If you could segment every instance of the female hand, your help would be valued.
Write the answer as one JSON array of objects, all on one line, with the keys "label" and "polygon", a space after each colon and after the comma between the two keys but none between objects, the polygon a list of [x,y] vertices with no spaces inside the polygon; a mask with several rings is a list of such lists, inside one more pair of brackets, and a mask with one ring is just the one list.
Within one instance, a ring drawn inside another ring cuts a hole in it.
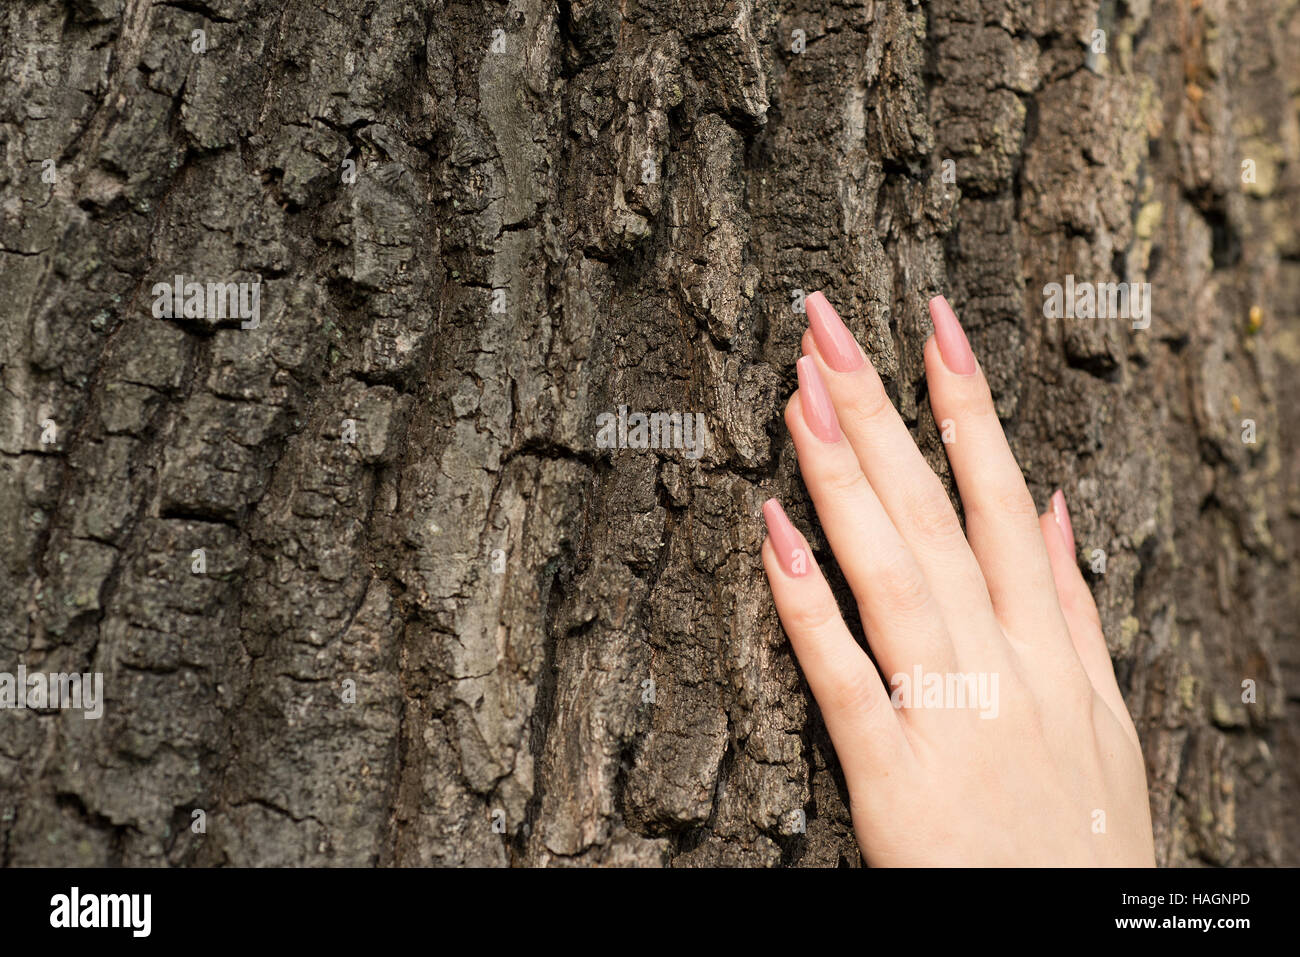
[{"label": "female hand", "polygon": [[868,642],[880,671],[853,638],[806,543],[774,498],[763,506],[769,534],[762,553],[779,615],[820,707],[845,775],[858,842],[869,865],[1155,865],[1144,761],[1133,722],[1119,691],[1094,602],[1075,562],[1073,535],[1062,492],[1053,495],[1051,513],[1040,516],[1006,441],[988,386],[955,315],[942,296],[929,302],[935,332],[924,348],[933,415],[952,439],[945,444],[967,517],[965,534],[941,483],[926,464],[866,356],[821,292],[806,299],[809,325],[798,366],[799,387],[785,409],[803,477],[832,550],[855,597]]}]

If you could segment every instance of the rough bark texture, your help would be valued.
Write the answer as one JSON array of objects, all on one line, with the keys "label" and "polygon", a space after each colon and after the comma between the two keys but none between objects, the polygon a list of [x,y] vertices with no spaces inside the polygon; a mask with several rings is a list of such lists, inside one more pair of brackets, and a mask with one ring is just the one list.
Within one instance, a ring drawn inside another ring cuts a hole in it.
[{"label": "rough bark texture", "polygon": [[[1104,550],[1105,572],[1089,572],[1119,675],[1144,743],[1161,864],[1297,864],[1300,458],[1300,5],[1291,0],[942,0],[906,2],[519,0],[486,4],[401,0],[21,0],[0,12],[0,668],[104,673],[107,713],[0,711],[0,847],[5,864],[830,865],[859,862],[836,758],[774,614],[759,560],[761,500],[779,493],[804,529],[815,525],[780,417],[804,325],[796,290],[824,289],[865,343],[936,470],[948,471],[922,383],[927,297],[946,291],[967,325],[1036,498],[1066,489],[1084,564]],[[598,448],[595,417],[622,407],[704,413],[710,441],[705,455]],[[1152,282],[1153,324],[1044,318],[1042,286],[1066,278]],[[261,322],[153,317],[151,287],[180,273],[204,283],[261,279]]]}]

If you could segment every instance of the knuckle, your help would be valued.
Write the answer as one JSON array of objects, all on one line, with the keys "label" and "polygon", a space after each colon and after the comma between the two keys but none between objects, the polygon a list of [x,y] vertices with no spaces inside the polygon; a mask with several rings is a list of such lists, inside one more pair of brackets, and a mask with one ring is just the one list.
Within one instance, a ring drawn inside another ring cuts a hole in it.
[{"label": "knuckle", "polygon": [[841,713],[851,713],[860,715],[874,713],[881,705],[883,696],[878,686],[878,679],[864,668],[854,668],[839,677],[828,693],[828,708]]},{"label": "knuckle", "polygon": [[1044,715],[1039,701],[1030,683],[1015,674],[1002,674],[999,691],[999,717],[1005,719],[1008,725],[1023,733],[1041,733],[1044,720]]},{"label": "knuckle", "polygon": [[1098,611],[1093,601],[1071,593],[1061,599],[1062,611],[1068,622],[1080,631],[1085,640],[1106,645]]},{"label": "knuckle", "polygon": [[1065,714],[1074,718],[1089,714],[1092,710],[1096,693],[1091,681],[1068,636],[1063,636],[1063,642],[1054,642],[1052,646],[1043,650],[1037,677],[1034,682],[1034,688],[1041,701],[1040,707],[1054,714]]},{"label": "knuckle", "polygon": [[1077,623],[1086,629],[1085,637],[1099,642],[1105,647],[1105,640],[1098,608],[1090,591],[1085,586],[1081,588],[1061,589],[1067,593],[1061,598],[1062,610],[1068,620]]},{"label": "knuckle", "polygon": [[854,419],[865,422],[875,422],[894,414],[894,406],[878,377],[872,377],[871,381],[854,391],[848,403],[847,413]]},{"label": "knuckle", "polygon": [[859,468],[828,468],[814,479],[824,492],[834,497],[851,498],[860,497],[870,492],[870,486],[865,476]]},{"label": "knuckle", "polygon": [[977,381],[972,381],[951,397],[945,405],[946,411],[954,417],[961,419],[996,418],[996,412],[991,393],[985,381],[981,375]]},{"label": "knuckle", "polygon": [[1105,708],[1081,666],[1075,674],[1071,674],[1062,684],[1059,704],[1074,721],[1087,721],[1089,725],[1098,706]]},{"label": "knuckle", "polygon": [[1037,506],[1022,480],[1015,483],[1013,487],[999,489],[995,496],[998,508],[1001,513],[1015,519],[1030,519],[1037,523]]},{"label": "knuckle", "polygon": [[983,520],[989,522],[998,522],[1010,519],[1017,522],[1030,521],[1038,527],[1038,511],[1033,499],[1023,481],[1003,483],[996,488],[989,490],[987,494],[976,498],[968,509]]},{"label": "knuckle", "polygon": [[1090,711],[1096,694],[1090,679],[1068,636],[1065,636],[1065,652],[1062,656],[1064,661],[1059,670],[1055,683],[1059,691],[1060,701],[1077,713]]},{"label": "knuckle", "polygon": [[1044,725],[1044,717],[1039,704],[1027,687],[1021,687],[1017,694],[1005,695],[1001,707],[1000,717],[1005,719],[1009,728],[1022,738],[1041,738],[1045,736]]},{"label": "knuckle", "polygon": [[964,543],[964,536],[955,512],[947,496],[936,482],[926,483],[927,487],[910,498],[906,506],[908,520],[912,534],[920,545],[934,549],[947,549],[955,547],[959,541]]},{"label": "knuckle", "polygon": [[930,597],[925,580],[920,570],[908,556],[902,556],[882,561],[871,573],[870,587],[877,592],[881,604],[893,614],[909,617],[919,614],[928,604]]},{"label": "knuckle", "polygon": [[783,618],[788,628],[802,636],[814,636],[822,634],[830,628],[839,617],[838,608],[831,604],[820,601],[798,602],[797,607],[787,610]]}]

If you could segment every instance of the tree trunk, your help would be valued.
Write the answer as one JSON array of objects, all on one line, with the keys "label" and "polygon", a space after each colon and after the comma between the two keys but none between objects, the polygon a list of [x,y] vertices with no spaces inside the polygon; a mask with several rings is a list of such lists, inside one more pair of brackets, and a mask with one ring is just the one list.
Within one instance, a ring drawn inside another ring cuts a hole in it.
[{"label": "tree trunk", "polygon": [[[805,326],[801,294],[823,288],[867,347],[928,459],[952,487],[922,380],[927,298],[945,291],[966,324],[1035,497],[1063,486],[1125,696],[1143,739],[1160,864],[1300,864],[1296,811],[1300,589],[1294,569],[1300,538],[1300,5],[1239,0],[950,0],[848,3],[369,0],[24,0],[0,14],[0,290],[0,670],[103,673],[104,717],[66,710],[0,712],[0,846],[5,864],[858,865],[839,765],[773,609],[759,558],[762,500],[779,494],[803,529],[816,528],[781,416]],[[1051,316],[1042,287],[1074,281],[1151,283],[1151,323]],[[598,427],[621,410],[703,415],[705,447],[609,448]],[[257,313],[168,307],[175,276],[259,291]]]}]

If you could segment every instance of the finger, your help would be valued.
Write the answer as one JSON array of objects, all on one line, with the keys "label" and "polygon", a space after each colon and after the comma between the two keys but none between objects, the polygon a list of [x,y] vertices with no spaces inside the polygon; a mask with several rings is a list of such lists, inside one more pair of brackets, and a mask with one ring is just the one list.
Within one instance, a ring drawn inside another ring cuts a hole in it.
[{"label": "finger", "polygon": [[825,297],[818,291],[805,299],[811,334],[805,341],[833,400],[838,418],[863,472],[895,527],[921,567],[955,637],[994,633],[994,629],[964,628],[983,611],[992,624],[992,608],[982,574],[943,485],[928,465],[890,399],[875,368]]},{"label": "finger", "polygon": [[926,579],[884,510],[841,431],[831,401],[812,358],[804,357],[798,363],[800,387],[788,404],[785,418],[797,451],[801,472],[837,560],[857,600],[868,640],[887,677],[921,666],[932,671],[952,671],[956,660],[948,635]]},{"label": "finger", "polygon": [[966,518],[966,535],[982,571],[996,614],[1010,633],[1023,639],[1042,631],[1044,623],[1062,620],[1052,587],[1052,576],[1034,502],[1008,444],[986,380],[952,311],[941,295],[929,303],[935,332],[924,348],[928,385],[934,416],[941,430],[953,439],[944,443],[959,489]]},{"label": "finger", "polygon": [[1052,497],[1052,508],[1038,519],[1049,559],[1056,591],[1075,651],[1093,688],[1136,741],[1136,732],[1119,688],[1093,596],[1079,569],[1076,559],[1072,527],[1062,491],[1058,490]]},{"label": "finger", "polygon": [[896,765],[909,749],[905,736],[876,668],[848,631],[829,587],[816,564],[804,537],[794,528],[775,498],[762,506],[769,535],[762,548],[763,559],[779,617],[819,706],[846,775],[851,780],[860,780]]}]

